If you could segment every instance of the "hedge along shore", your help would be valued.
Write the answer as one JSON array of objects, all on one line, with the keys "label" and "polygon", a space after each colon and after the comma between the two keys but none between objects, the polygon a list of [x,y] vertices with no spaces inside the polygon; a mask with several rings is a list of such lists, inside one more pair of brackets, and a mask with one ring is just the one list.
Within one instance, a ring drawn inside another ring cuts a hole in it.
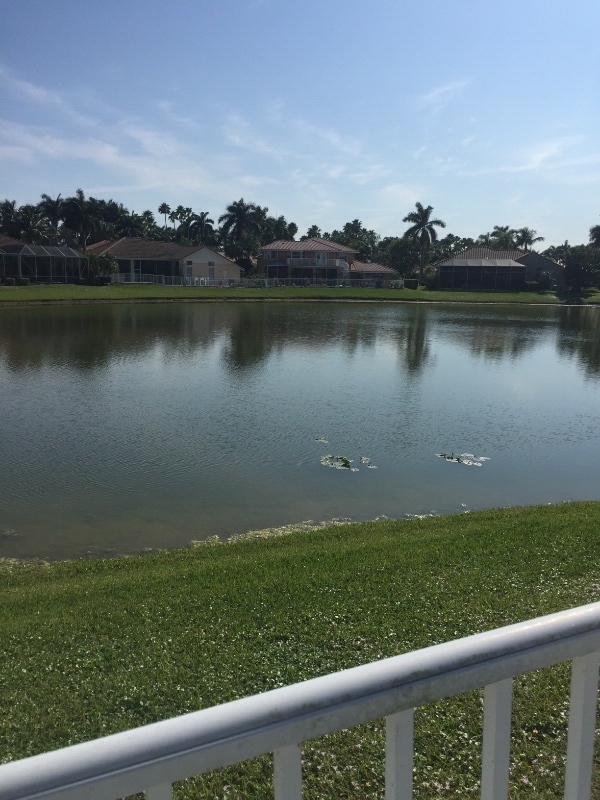
[{"label": "hedge along shore", "polygon": [[0,286],[0,306],[75,303],[162,302],[246,302],[250,301],[341,302],[404,302],[557,305],[600,305],[600,290],[587,290],[583,293],[558,296],[552,293],[520,292],[475,292],[414,290],[370,289],[346,287],[323,288],[315,287],[230,288],[192,287],[167,287],[152,285],[111,285],[103,287],[77,286],[69,284],[19,287]]},{"label": "hedge along shore", "polygon": [[[339,525],[267,538],[254,538],[132,557],[4,567],[0,575],[0,632],[5,657],[0,668],[0,707],[4,724],[0,729],[0,761],[10,760],[195,710],[279,686],[600,599],[600,501],[505,509],[434,518]],[[559,798],[564,766],[569,671],[567,664],[515,680],[510,798]],[[482,726],[481,693],[472,693],[426,707],[416,714],[415,798],[478,796]],[[304,750],[305,798],[383,798],[383,721],[306,743]],[[265,757],[177,785],[175,798],[225,797],[272,798],[271,758]]]}]

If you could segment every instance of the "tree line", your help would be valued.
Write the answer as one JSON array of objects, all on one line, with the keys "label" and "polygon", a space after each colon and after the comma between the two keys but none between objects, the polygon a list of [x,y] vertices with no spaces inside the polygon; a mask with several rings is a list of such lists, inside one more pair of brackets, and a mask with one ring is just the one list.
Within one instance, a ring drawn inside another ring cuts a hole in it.
[{"label": "tree line", "polygon": [[[240,199],[229,204],[216,221],[205,211],[198,211],[180,205],[172,209],[165,201],[158,208],[159,221],[150,209],[138,214],[117,201],[88,197],[78,188],[72,197],[41,195],[40,203],[18,206],[16,201],[7,199],[0,203],[0,232],[32,244],[66,245],[82,251],[99,241],[130,237],[177,242],[183,245],[206,245],[220,250],[249,271],[260,248],[276,240],[296,240],[299,226],[283,217],[270,215],[268,207]],[[343,244],[356,250],[360,260],[380,263],[395,270],[401,275],[411,274],[417,270],[421,279],[426,265],[454,255],[474,246],[486,246],[496,249],[529,249],[545,240],[533,229],[497,225],[474,239],[449,233],[441,237],[436,229],[447,227],[443,220],[432,217],[433,208],[417,202],[414,209],[401,219],[410,226],[397,236],[382,237],[373,230],[367,229],[358,218],[350,221],[338,229],[323,232],[318,225],[311,225],[298,241],[317,237]],[[600,225],[591,227],[588,244],[552,246],[541,252],[579,275],[579,285],[591,285],[600,280]]]}]

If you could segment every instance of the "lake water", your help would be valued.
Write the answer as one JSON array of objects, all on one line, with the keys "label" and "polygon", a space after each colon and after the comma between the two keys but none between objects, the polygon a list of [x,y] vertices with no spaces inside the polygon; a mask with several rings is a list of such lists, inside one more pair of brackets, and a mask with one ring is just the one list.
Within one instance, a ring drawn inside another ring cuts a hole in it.
[{"label": "lake water", "polygon": [[[0,556],[58,558],[139,552],[147,548],[173,548],[214,535],[221,537],[306,520],[400,518],[416,514],[464,512],[473,509],[600,498],[600,309],[389,304],[308,304],[234,303],[1,308],[0,318]],[[489,457],[480,468],[446,462],[435,454],[450,451]],[[330,469],[319,462],[323,454],[345,455],[357,471]],[[359,461],[370,457],[374,470]]]}]

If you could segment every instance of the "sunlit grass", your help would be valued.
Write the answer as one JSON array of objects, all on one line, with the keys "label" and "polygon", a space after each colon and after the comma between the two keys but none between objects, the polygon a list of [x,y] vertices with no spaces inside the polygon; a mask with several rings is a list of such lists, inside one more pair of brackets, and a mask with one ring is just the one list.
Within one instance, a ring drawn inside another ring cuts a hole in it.
[{"label": "sunlit grass", "polygon": [[[137,557],[10,567],[0,570],[0,631],[4,657],[0,673],[0,760],[6,761],[154,721],[320,675],[599,599],[600,502],[518,509],[508,509],[402,522],[386,521],[340,526],[261,540],[244,540]],[[516,680],[514,701],[511,798],[559,798],[564,766],[568,669],[565,665]],[[480,773],[481,693],[475,692],[427,707],[417,713],[415,798],[476,796]],[[308,743],[304,746],[305,797],[310,798],[383,797],[383,722],[379,722]],[[271,797],[269,756],[180,785],[178,797]]]},{"label": "sunlit grass", "polygon": [[377,289],[342,287],[286,287],[254,288],[172,287],[156,285],[112,285],[100,287],[55,284],[57,285],[35,285],[24,287],[12,287],[0,286],[0,302],[35,302],[62,301],[93,302],[104,301],[231,300],[333,300],[453,302],[549,304],[573,303],[600,303],[600,290],[587,290],[584,294],[576,296],[567,295],[559,297],[553,293],[523,292],[482,292],[450,290],[432,291],[421,288],[414,290]]}]

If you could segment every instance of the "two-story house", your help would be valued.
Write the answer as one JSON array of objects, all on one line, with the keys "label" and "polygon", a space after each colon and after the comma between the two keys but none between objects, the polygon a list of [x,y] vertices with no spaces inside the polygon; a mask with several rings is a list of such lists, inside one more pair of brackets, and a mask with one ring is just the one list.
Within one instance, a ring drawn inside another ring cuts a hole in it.
[{"label": "two-story house", "polygon": [[270,279],[315,283],[325,281],[349,279],[351,267],[358,252],[339,243],[324,239],[314,238],[302,241],[279,240],[261,248],[257,264],[258,272],[264,274]]}]

